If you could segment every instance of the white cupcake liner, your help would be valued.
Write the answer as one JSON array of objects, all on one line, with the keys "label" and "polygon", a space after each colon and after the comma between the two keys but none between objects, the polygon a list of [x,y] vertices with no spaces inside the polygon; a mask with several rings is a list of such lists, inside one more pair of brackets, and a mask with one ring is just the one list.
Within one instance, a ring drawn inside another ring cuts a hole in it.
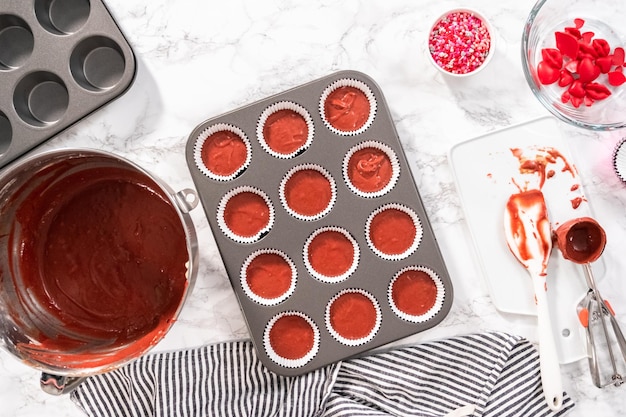
[{"label": "white cupcake liner", "polygon": [[[308,163],[300,165],[294,167],[287,172],[280,183],[279,192],[280,200],[283,207],[289,214],[298,219],[305,221],[313,221],[321,219],[331,211],[336,201],[337,195],[337,188],[333,177],[328,171],[319,165]],[[301,214],[293,210],[288,204],[285,195],[285,188],[288,181],[295,173],[302,170],[314,170],[319,172],[329,181],[331,189],[331,199],[326,208],[315,215],[309,216]]]},{"label": "white cupcake liner", "polygon": [[[289,159],[301,154],[310,147],[314,137],[314,124],[312,118],[307,109],[300,105],[290,101],[280,101],[269,106],[263,111],[258,121],[256,131],[258,140],[263,149],[269,154],[275,157],[283,159]],[[266,122],[269,116],[280,110],[292,110],[303,117],[307,125],[308,134],[305,143],[293,152],[288,154],[282,154],[271,149],[265,139],[263,131]]]},{"label": "white cupcake liner", "polygon": [[[278,365],[287,368],[299,368],[305,365],[313,359],[317,354],[319,350],[320,340],[320,333],[318,328],[314,321],[305,314],[297,311],[284,311],[272,317],[267,324],[264,331],[263,340],[264,349],[270,359]],[[301,358],[295,359],[291,359],[282,357],[275,352],[270,341],[270,333],[275,323],[281,318],[290,315],[294,315],[303,318],[312,328],[314,335],[313,346],[306,355]]]},{"label": "white cupcake liner", "polygon": [[[413,210],[401,204],[395,203],[389,203],[380,207],[371,213],[366,222],[365,233],[366,241],[369,247],[375,254],[381,258],[392,261],[405,259],[413,254],[417,250],[421,243],[423,236],[423,227],[419,218]],[[404,252],[397,254],[388,254],[383,252],[376,247],[372,241],[370,235],[370,231],[371,223],[376,216],[377,215],[389,209],[395,209],[404,212],[410,217],[414,225],[416,234],[412,245]]]},{"label": "white cupcake liner", "polygon": [[[248,256],[242,265],[240,273],[240,283],[245,294],[253,301],[261,305],[268,306],[274,306],[286,300],[294,293],[297,283],[297,270],[295,265],[291,259],[283,252],[279,250],[267,248],[257,250]],[[266,298],[254,293],[247,283],[247,270],[254,259],[263,254],[274,254],[279,256],[284,259],[291,269],[291,282],[289,287],[283,294],[278,297],[272,298]]]},{"label": "white cupcake liner", "polygon": [[[311,275],[322,282],[331,283],[337,283],[347,279],[357,270],[360,259],[360,251],[358,243],[346,229],[334,226],[327,226],[315,230],[306,240],[303,250],[303,260],[306,268]],[[329,276],[322,274],[314,269],[310,263],[308,257],[309,247],[314,238],[325,232],[338,232],[344,235],[352,245],[354,252],[353,262],[348,270],[342,274],[337,276]]]},{"label": "white cupcake liner", "polygon": [[[387,145],[377,141],[369,140],[360,143],[350,149],[344,158],[342,169],[344,180],[349,189],[357,195],[366,198],[373,198],[382,196],[386,194],[394,188],[400,176],[400,165],[396,153]],[[365,192],[357,188],[352,182],[349,177],[349,163],[352,156],[357,152],[367,148],[375,148],[385,153],[388,157],[390,161],[392,169],[392,175],[387,185],[380,190],[373,192]]]},{"label": "white cupcake liner", "polygon": [[613,166],[614,170],[618,177],[621,181],[626,183],[626,137],[620,140],[616,146],[613,155]]},{"label": "white cupcake liner", "polygon": [[[248,167],[250,165],[252,157],[252,150],[250,142],[247,136],[242,130],[235,126],[224,123],[218,123],[203,130],[197,137],[194,147],[194,161],[198,170],[211,179],[218,181],[229,181],[234,179],[241,175]],[[240,137],[246,146],[247,152],[247,156],[243,165],[231,175],[226,176],[217,174],[209,170],[204,163],[202,159],[202,149],[207,139],[212,135],[221,131],[228,131],[233,133]]]},{"label": "white cupcake liner", "polygon": [[[363,345],[371,341],[376,335],[380,329],[382,321],[382,314],[380,305],[374,296],[365,290],[356,288],[349,288],[341,291],[331,298],[326,307],[325,312],[325,323],[328,330],[332,337],[340,343],[349,346],[358,346]],[[374,325],[368,335],[357,339],[350,339],[343,336],[336,331],[332,325],[331,322],[330,312],[332,304],[339,298],[348,293],[358,293],[363,295],[370,300],[376,311],[376,317]]]},{"label": "white cupcake liner", "polygon": [[[239,243],[253,243],[258,241],[270,231],[274,224],[275,213],[274,208],[270,199],[263,191],[251,186],[239,186],[226,193],[221,199],[217,209],[217,222],[220,229],[227,237]],[[253,236],[240,236],[230,230],[224,219],[224,211],[229,200],[234,196],[245,192],[249,192],[254,193],[262,197],[266,203],[269,209],[269,215],[268,224],[256,234]]]},{"label": "white cupcake liner", "polygon": [[[330,84],[323,92],[320,98],[319,106],[320,116],[327,128],[337,135],[348,136],[352,136],[360,134],[367,130],[371,125],[376,117],[377,109],[377,102],[375,97],[368,85],[358,80],[347,78],[337,80]],[[325,112],[325,106],[326,100],[332,92],[341,87],[352,87],[358,89],[364,93],[370,104],[370,112],[368,118],[362,127],[356,130],[350,131],[343,131],[336,128],[328,121]]]},{"label": "white cupcake liner", "polygon": [[[391,281],[388,287],[388,301],[392,310],[397,316],[403,320],[414,323],[420,323],[425,322],[433,318],[442,309],[445,296],[445,288],[443,283],[437,274],[429,268],[421,266],[408,266],[401,269],[394,277]],[[412,315],[400,310],[393,300],[392,292],[393,286],[397,279],[405,272],[410,270],[426,272],[433,281],[436,287],[437,291],[436,299],[432,307],[426,312],[420,315]]]}]

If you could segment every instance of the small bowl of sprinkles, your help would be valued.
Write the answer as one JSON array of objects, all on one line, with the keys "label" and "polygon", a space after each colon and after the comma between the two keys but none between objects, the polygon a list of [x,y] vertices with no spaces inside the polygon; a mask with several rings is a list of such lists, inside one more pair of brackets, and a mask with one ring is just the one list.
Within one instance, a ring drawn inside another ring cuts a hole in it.
[{"label": "small bowl of sprinkles", "polygon": [[437,19],[429,32],[428,41],[429,58],[436,68],[445,74],[457,77],[464,77],[475,74],[484,68],[491,59],[495,49],[493,31],[489,21],[481,14],[471,9],[459,8],[446,12]]}]

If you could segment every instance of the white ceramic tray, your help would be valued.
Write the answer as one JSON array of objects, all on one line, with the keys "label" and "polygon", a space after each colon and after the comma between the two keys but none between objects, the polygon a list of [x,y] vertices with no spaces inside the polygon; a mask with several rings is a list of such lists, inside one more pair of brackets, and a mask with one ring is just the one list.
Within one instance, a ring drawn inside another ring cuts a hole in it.
[{"label": "white ceramic tray", "polygon": [[[554,231],[562,223],[572,218],[592,215],[575,164],[555,119],[546,117],[490,133],[456,145],[450,150],[449,157],[468,224],[480,263],[495,306],[501,312],[522,315],[536,315],[532,285],[529,275],[508,249],[504,235],[503,222],[505,205],[510,195],[519,192],[517,185],[535,179],[528,174],[520,174],[518,158],[514,156],[512,149],[537,149],[554,148],[564,156],[549,166],[554,170],[554,175],[546,179],[542,188],[548,209],[550,221]],[[576,306],[587,290],[582,267],[564,259],[558,248],[553,248],[548,266],[548,296],[554,334],[561,363],[573,362],[586,356],[585,336],[576,314]],[[605,269],[601,259],[592,265],[596,278],[602,278]],[[563,159],[572,166],[572,170],[567,170]],[[573,201],[582,201],[576,208]]]}]

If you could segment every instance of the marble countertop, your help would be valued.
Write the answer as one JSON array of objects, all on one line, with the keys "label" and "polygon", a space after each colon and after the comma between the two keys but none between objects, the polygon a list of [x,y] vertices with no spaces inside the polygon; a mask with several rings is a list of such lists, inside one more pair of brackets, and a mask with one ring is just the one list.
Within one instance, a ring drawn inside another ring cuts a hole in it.
[{"label": "marble countertop", "polygon": [[[502,313],[495,308],[477,259],[447,154],[454,145],[483,134],[548,115],[527,86],[521,69],[520,46],[522,27],[534,1],[498,2],[487,0],[448,1],[378,0],[324,0],[308,2],[293,0],[235,0],[224,2],[193,0],[168,1],[108,0],[107,4],[136,53],[138,71],[133,85],[126,94],[41,146],[35,151],[65,147],[89,147],[110,151],[130,159],[159,176],[175,190],[194,187],[183,153],[189,135],[195,126],[209,118],[343,69],[362,71],[375,79],[384,93],[454,285],[455,297],[451,311],[439,326],[397,343],[411,343],[485,330],[500,330],[523,335],[536,343],[536,317]],[[618,320],[626,326],[626,282],[619,274],[626,269],[623,249],[626,244],[626,186],[614,174],[611,163],[613,148],[626,133],[619,131],[601,133],[575,130],[568,140],[591,210],[607,231],[608,243],[603,258],[607,270],[600,284],[604,296],[612,301]],[[249,337],[202,207],[191,212],[199,239],[200,265],[196,285],[176,324],[155,350],[169,350]],[[444,78],[427,60],[426,34],[433,20],[444,10],[460,6],[474,7],[490,18],[496,31],[497,49],[493,59],[481,74],[462,80]],[[78,417],[83,415],[67,396],[52,397],[39,389],[39,372],[25,366],[2,349],[0,353],[0,415],[19,417],[50,415],[61,417]],[[578,404],[570,415],[616,415],[626,407],[625,387],[594,388],[585,359],[561,366],[565,389]],[[564,133],[573,130],[563,125]]]}]

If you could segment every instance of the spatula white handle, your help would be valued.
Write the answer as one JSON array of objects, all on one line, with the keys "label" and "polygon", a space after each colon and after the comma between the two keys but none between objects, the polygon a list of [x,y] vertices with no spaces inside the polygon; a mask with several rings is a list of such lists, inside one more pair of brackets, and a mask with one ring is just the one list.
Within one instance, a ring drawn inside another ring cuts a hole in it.
[{"label": "spatula white handle", "polygon": [[532,276],[536,299],[538,320],[538,329],[540,364],[540,369],[543,388],[547,403],[550,408],[555,411],[560,409],[563,404],[563,389],[559,361],[554,338],[551,322],[547,299],[546,286],[546,279],[545,275],[535,274]]}]

